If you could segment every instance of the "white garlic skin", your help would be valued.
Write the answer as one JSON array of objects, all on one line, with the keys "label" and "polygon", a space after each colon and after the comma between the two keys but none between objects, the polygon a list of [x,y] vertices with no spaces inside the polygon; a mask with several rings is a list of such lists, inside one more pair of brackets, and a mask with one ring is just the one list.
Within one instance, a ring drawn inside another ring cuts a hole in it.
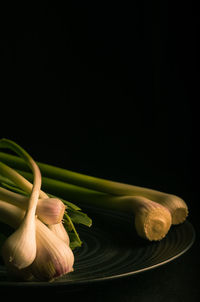
[{"label": "white garlic skin", "polygon": [[74,255],[70,247],[63,241],[59,238],[46,226],[42,222],[38,220],[37,223],[37,233],[36,231],[37,249],[36,257],[30,268],[30,269],[35,278],[39,280],[48,281],[59,277],[63,275],[73,271]]},{"label": "white garlic skin", "polygon": [[48,225],[49,229],[58,237],[62,240],[69,246],[70,242],[69,236],[62,222],[59,222],[61,223],[50,225]]},{"label": "white garlic skin", "polygon": [[36,213],[41,220],[46,224],[51,225],[56,224],[62,222],[63,217],[66,207],[62,201],[60,199],[56,198],[47,198],[43,199],[39,199],[38,201],[38,205],[36,211]]},{"label": "white garlic skin", "polygon": [[35,223],[35,218],[30,220],[26,215],[24,219],[16,231],[7,238],[3,245],[2,250],[2,256],[5,263],[8,266],[12,269],[11,267],[18,269],[23,269],[27,267],[32,264],[36,256],[36,246]]}]

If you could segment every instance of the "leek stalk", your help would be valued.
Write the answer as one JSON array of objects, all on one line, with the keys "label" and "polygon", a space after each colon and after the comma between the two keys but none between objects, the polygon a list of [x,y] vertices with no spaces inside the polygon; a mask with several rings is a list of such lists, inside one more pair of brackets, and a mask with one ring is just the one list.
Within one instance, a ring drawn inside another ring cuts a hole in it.
[{"label": "leek stalk", "polygon": [[[86,188],[71,184],[66,183],[53,179],[43,177],[42,179],[43,189],[51,194],[53,194],[62,198],[67,198],[73,202],[100,207],[112,210],[123,211],[129,213],[133,213],[135,217],[135,225],[138,235],[146,239],[151,240],[161,240],[168,232],[172,222],[170,213],[168,209],[161,205],[142,196],[130,196],[126,195],[122,196],[113,195],[92,190]],[[20,171],[26,179],[32,180],[32,176],[29,172]]]},{"label": "leek stalk", "polygon": [[[148,188],[126,184],[96,177],[86,175],[61,168],[51,165],[38,162],[42,175],[49,179],[50,182],[52,178],[53,179],[64,182],[62,184],[60,182],[61,190],[64,190],[64,184],[65,182],[67,188],[69,188],[67,183],[90,189],[94,191],[115,195],[122,196],[126,195],[129,196],[142,196],[153,201],[158,203],[166,207],[170,212],[172,216],[172,224],[178,224],[184,222],[188,214],[188,209],[187,205],[183,199],[175,195]],[[21,159],[15,156],[1,152],[0,153],[0,160],[10,165],[15,168],[25,171],[28,171],[26,166]],[[55,187],[57,187],[58,183],[54,183]]]}]

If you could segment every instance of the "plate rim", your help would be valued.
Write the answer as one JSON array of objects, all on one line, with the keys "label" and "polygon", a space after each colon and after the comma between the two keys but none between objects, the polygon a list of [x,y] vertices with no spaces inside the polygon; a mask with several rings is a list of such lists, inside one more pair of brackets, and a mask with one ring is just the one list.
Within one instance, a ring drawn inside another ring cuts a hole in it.
[{"label": "plate rim", "polygon": [[183,224],[187,224],[190,228],[192,235],[190,241],[190,243],[181,251],[175,255],[167,259],[155,264],[150,265],[150,266],[139,269],[134,270],[134,271],[116,274],[116,275],[100,277],[92,278],[81,280],[69,280],[61,282],[54,282],[57,280],[55,279],[51,281],[29,281],[31,282],[23,281],[0,281],[0,288],[4,287],[29,288],[40,287],[38,288],[47,287],[65,287],[79,285],[88,285],[92,283],[97,283],[124,278],[142,273],[155,269],[168,263],[173,261],[178,258],[189,250],[195,242],[196,234],[194,227],[190,221],[186,220]]}]

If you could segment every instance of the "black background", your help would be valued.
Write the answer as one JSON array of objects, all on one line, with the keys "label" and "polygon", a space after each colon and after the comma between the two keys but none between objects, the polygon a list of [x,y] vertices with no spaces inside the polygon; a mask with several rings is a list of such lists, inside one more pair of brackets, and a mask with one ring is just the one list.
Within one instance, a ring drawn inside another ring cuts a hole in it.
[{"label": "black background", "polygon": [[[117,301],[146,301],[147,297],[152,301],[189,301],[196,301],[198,290],[196,285],[198,256],[198,201],[198,179],[195,172],[198,171],[198,139],[199,31],[199,13],[194,1],[179,5],[169,1],[132,1],[128,3],[69,3],[65,6],[60,2],[42,1],[38,3],[13,3],[0,7],[0,72],[1,76],[0,135],[14,140],[22,146],[37,160],[93,175],[157,189],[176,194],[185,199],[189,206],[190,212],[189,220],[193,223],[197,231],[197,239],[193,249],[175,263],[148,273],[144,276],[102,285],[94,289],[88,288],[81,290],[80,295],[88,301],[106,301],[112,297]],[[106,295],[106,289],[111,289]],[[159,279],[163,283],[158,285]]]}]

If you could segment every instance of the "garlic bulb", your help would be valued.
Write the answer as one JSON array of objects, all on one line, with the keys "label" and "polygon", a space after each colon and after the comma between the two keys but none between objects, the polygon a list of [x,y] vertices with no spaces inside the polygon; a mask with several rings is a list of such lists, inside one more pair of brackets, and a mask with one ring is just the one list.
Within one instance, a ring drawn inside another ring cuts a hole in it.
[{"label": "garlic bulb", "polygon": [[[25,268],[10,266],[8,262],[4,263],[7,265],[9,271],[13,274],[21,279],[26,279],[35,278],[39,280],[51,280],[58,277],[73,271],[74,257],[73,253],[69,246],[62,240],[57,237],[51,230],[38,219],[35,219],[36,225],[36,237],[37,249],[36,256],[32,264]],[[20,223],[23,219],[25,214],[24,210],[21,209],[4,201],[0,201],[0,221],[10,225],[11,227],[16,228],[20,225]],[[4,246],[4,248],[4,254],[6,251]]]},{"label": "garlic bulb", "polygon": [[36,211],[36,213],[40,219],[40,220],[49,225],[52,225],[60,223],[62,221],[63,217],[66,207],[62,201],[60,199],[56,198],[46,198],[44,199],[39,199],[38,201],[38,205]]},{"label": "garlic bulb", "polygon": [[[49,225],[54,224],[60,223],[62,221],[63,217],[66,207],[63,202],[59,199],[54,197],[55,198],[50,198],[46,197],[48,198],[44,198],[38,199],[38,201],[36,210],[36,214],[40,219],[40,220]],[[4,188],[0,188],[0,199],[8,202],[21,208],[25,210],[27,208],[28,200],[30,200],[26,196],[16,193],[10,191]]]},{"label": "garlic bulb", "polygon": [[51,280],[73,271],[74,257],[73,253],[71,249],[64,241],[59,238],[46,226],[39,220],[37,220],[37,230],[36,234],[37,240],[37,247],[38,245],[36,257],[30,268],[31,271],[36,278],[40,280]]},{"label": "garlic bulb", "polygon": [[[22,221],[23,220],[25,212],[17,207],[8,203],[4,201],[0,200],[0,221],[11,226],[11,227],[15,229],[19,226],[21,220]],[[5,263],[7,267],[9,273],[13,276],[19,277],[20,274],[20,279],[27,280],[29,280],[33,278],[32,273],[27,269],[29,268],[20,269],[12,265],[9,265],[9,261],[8,263]],[[0,254],[5,253],[6,253],[5,246],[3,246]],[[2,258],[6,260],[7,259],[6,255]]]},{"label": "garlic bulb", "polygon": [[17,268],[20,269],[24,268],[28,266],[34,261],[36,254],[36,249],[35,226],[35,216],[33,220],[32,217],[28,215],[26,215],[24,219],[16,231],[8,237],[4,244],[2,248],[2,256],[4,261],[7,266],[12,266]]},{"label": "garlic bulb", "polygon": [[[17,230],[12,234],[8,237],[3,246],[3,253],[2,251],[3,258],[6,264],[10,266],[13,266],[20,269],[24,268],[30,265],[34,261],[36,254],[36,245],[35,222],[35,215],[39,194],[41,183],[41,175],[39,170],[37,166],[34,161],[30,159],[31,164],[32,164],[35,175],[33,187],[30,197],[28,201],[27,210],[23,220]],[[8,170],[5,167],[5,175]]]},{"label": "garlic bulb", "polygon": [[[20,269],[28,266],[34,261],[36,254],[36,243],[35,220],[35,214],[40,191],[41,185],[41,175],[39,167],[29,154],[22,148],[14,142],[6,139],[0,139],[0,147],[4,148],[8,148],[17,153],[21,157],[23,158],[33,172],[33,183],[31,192],[29,198],[26,211],[24,218],[19,227],[12,235],[8,237],[4,244],[3,249],[3,257],[6,264]],[[10,169],[6,164],[1,163],[1,173],[8,178],[14,182],[18,183],[18,179],[12,169]]]}]

